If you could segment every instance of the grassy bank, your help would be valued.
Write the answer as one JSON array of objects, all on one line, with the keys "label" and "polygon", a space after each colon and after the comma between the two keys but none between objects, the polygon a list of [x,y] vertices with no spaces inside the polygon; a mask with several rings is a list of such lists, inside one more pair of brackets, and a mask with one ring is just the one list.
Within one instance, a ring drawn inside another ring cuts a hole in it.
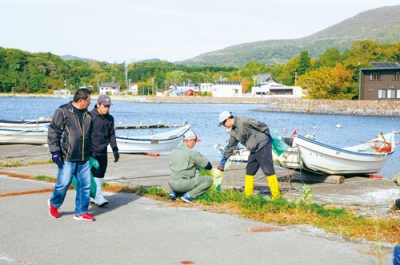
[{"label": "grassy bank", "polygon": [[[275,200],[267,199],[260,195],[256,196],[246,196],[241,192],[230,190],[225,190],[221,191],[209,191],[198,198],[195,203],[189,205],[203,208],[211,211],[224,212],[231,212],[243,217],[266,223],[275,223],[279,225],[311,225],[323,229],[328,233],[339,235],[346,239],[351,240],[361,239],[374,242],[378,245],[382,243],[399,244],[400,224],[399,220],[393,220],[369,219],[362,216],[358,216],[346,209],[326,206],[317,204],[302,198],[301,202],[290,201],[283,198]],[[158,187],[153,187],[148,189],[142,188],[141,193],[156,199],[167,200],[168,192]],[[173,202],[176,204],[189,206],[182,202]]]}]

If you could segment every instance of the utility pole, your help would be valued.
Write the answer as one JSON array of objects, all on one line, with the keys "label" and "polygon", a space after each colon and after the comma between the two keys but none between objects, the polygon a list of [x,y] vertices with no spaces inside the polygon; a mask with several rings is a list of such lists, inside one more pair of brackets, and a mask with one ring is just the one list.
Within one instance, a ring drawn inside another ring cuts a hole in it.
[{"label": "utility pole", "polygon": [[127,88],[128,90],[128,68],[129,64],[127,63],[125,63],[125,77],[126,81],[125,79]]}]

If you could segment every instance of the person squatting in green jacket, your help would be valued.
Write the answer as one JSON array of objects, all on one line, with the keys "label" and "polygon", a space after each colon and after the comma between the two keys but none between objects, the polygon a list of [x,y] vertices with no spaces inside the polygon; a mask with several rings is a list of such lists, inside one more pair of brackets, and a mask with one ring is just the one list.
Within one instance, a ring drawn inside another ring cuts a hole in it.
[{"label": "person squatting in green jacket", "polygon": [[277,178],[275,173],[272,152],[272,138],[268,126],[264,123],[248,117],[234,117],[230,111],[224,111],[219,114],[219,125],[231,129],[230,133],[230,137],[222,159],[218,168],[221,172],[225,170],[225,164],[229,157],[233,155],[239,142],[245,146],[250,152],[250,153],[246,167],[246,174],[244,191],[246,195],[252,195],[254,187],[254,176],[260,167],[267,178],[273,199],[280,197],[280,193]]},{"label": "person squatting in green jacket", "polygon": [[196,170],[198,166],[208,170],[212,169],[211,163],[201,154],[197,151],[192,149],[196,143],[201,141],[193,131],[187,131],[183,137],[183,144],[172,151],[169,166],[171,171],[171,175],[168,183],[171,189],[168,197],[172,200],[177,200],[177,193],[184,193],[181,198],[183,201],[191,203],[198,196],[204,193],[213,183],[213,178],[210,176],[202,176],[196,175]]}]

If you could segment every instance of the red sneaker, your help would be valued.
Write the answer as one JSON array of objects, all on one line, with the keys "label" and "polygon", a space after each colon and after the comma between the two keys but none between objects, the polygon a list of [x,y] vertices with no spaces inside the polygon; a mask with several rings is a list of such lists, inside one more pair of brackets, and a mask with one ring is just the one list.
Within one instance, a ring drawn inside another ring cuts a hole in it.
[{"label": "red sneaker", "polygon": [[88,213],[82,213],[84,214],[75,215],[74,218],[75,220],[90,221],[95,221],[95,218]]},{"label": "red sneaker", "polygon": [[50,204],[50,198],[48,201],[49,211],[49,215],[53,218],[59,218],[60,216],[59,211],[58,213],[58,208],[55,207]]}]

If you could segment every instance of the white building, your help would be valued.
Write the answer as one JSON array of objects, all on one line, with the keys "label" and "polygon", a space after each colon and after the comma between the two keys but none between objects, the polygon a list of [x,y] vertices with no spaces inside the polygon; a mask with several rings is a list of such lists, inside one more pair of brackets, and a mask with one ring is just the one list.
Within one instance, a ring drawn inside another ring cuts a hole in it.
[{"label": "white building", "polygon": [[261,97],[265,96],[272,97],[278,97],[299,98],[303,98],[302,88],[297,86],[286,86],[278,83],[269,73],[265,75],[258,75],[252,78],[257,81],[257,85],[252,87],[251,95]]},{"label": "white building", "polygon": [[212,86],[212,96],[215,97],[241,97],[242,95],[242,86],[240,82],[236,81],[216,81]]},{"label": "white building", "polygon": [[132,94],[133,95],[137,95],[138,93],[138,87],[136,83],[135,85],[131,85],[128,89],[127,92]]},{"label": "white building", "polygon": [[211,83],[201,83],[200,86],[200,91],[203,92],[212,92],[212,90],[213,84]]},{"label": "white building", "polygon": [[270,82],[272,83],[265,83],[259,86],[253,87],[252,88],[251,96],[256,96],[263,97],[261,96],[280,97],[296,98],[300,98],[303,96],[302,89],[301,87],[295,86],[286,86],[278,83],[274,83]]},{"label": "white building", "polygon": [[54,90],[53,94],[59,96],[66,97],[70,97],[71,95],[71,91],[70,91],[66,89],[63,89],[59,90]]},{"label": "white building", "polygon": [[120,93],[120,85],[117,83],[102,83],[99,88],[99,95],[106,94],[115,95]]}]

